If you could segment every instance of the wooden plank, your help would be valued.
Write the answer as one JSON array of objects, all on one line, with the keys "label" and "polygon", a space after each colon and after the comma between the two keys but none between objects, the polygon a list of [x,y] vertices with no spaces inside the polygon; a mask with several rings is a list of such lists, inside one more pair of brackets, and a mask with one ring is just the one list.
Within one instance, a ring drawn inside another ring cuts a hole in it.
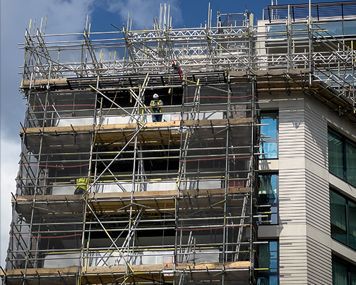
[{"label": "wooden plank", "polygon": [[[153,198],[151,199],[166,197],[174,197],[180,193],[184,195],[198,196],[213,195],[224,195],[224,189],[223,188],[219,189],[210,189],[188,190],[184,190],[180,192],[177,190],[169,190],[151,191],[137,192],[133,193],[133,199],[148,198]],[[36,201],[64,201],[62,202],[71,201],[82,201],[82,195],[36,195]],[[110,192],[108,193],[90,193],[88,199],[107,199],[109,198],[120,199],[130,198],[133,192]],[[230,187],[227,194],[241,193],[245,193],[249,191],[248,188],[240,187]],[[12,201],[18,203],[32,201],[34,196],[30,195],[24,195],[22,196],[17,196],[16,201],[14,200]]]},{"label": "wooden plank", "polygon": [[[304,76],[309,75],[310,71],[309,69],[301,68],[297,68],[293,69],[289,69],[291,70],[287,71],[284,69],[279,69],[259,70],[258,70],[253,73],[257,76],[257,80],[260,77],[271,76],[285,76],[286,74],[291,75],[299,75]],[[237,78],[244,77],[251,74],[247,71],[229,71],[230,76],[232,77],[232,82],[237,76]]]},{"label": "wooden plank", "polygon": [[[185,196],[203,197],[205,196],[224,195],[225,193],[225,189],[221,188],[222,189],[208,189],[188,190],[184,190],[180,192],[180,195],[184,197]],[[227,193],[228,194],[248,193],[249,191],[249,189],[244,187],[229,187]]]},{"label": "wooden plank", "polygon": [[[88,278],[100,280],[99,278],[106,278],[121,275],[125,275],[127,272],[127,266],[112,266],[90,267],[80,268],[82,267],[71,266],[73,267],[55,268],[28,268],[26,271],[24,268],[16,269],[9,269],[5,271],[7,277],[22,277],[25,272],[27,276],[53,277],[63,277],[76,275],[81,273],[84,279]],[[220,263],[181,263],[176,265],[176,270],[183,271],[203,271],[211,270],[238,269],[250,269],[251,265],[250,261],[240,261],[236,262],[229,262],[224,264]],[[174,270],[174,263],[166,263],[164,264],[131,265],[132,273],[131,271],[131,276],[139,276],[143,277],[143,275],[149,276],[154,278],[157,274],[162,274],[166,271]],[[2,272],[0,276],[5,276]]]},{"label": "wooden plank", "polygon": [[[96,131],[100,134],[106,132],[135,131],[137,127],[137,123],[132,123],[128,124],[111,124],[99,126],[89,125],[73,126],[55,127],[35,128],[25,128],[25,130],[21,130],[21,133],[32,134],[49,133],[47,134],[55,133],[53,134],[70,133],[76,132],[79,133],[84,133]],[[249,124],[252,122],[251,118],[238,118],[234,119],[198,120],[193,120],[161,122],[147,123],[143,131],[152,131],[158,129],[166,128],[167,129],[178,128],[181,126],[189,127],[210,126],[216,127],[219,126],[226,126],[227,124],[234,125],[242,125]]]},{"label": "wooden plank", "polygon": [[[151,144],[165,144],[172,143],[176,142],[176,143],[180,141],[180,134],[178,130],[169,130],[159,131],[159,135],[157,130],[144,130],[138,134],[138,143],[145,143],[146,145]],[[123,144],[135,134],[133,132],[129,133],[127,131],[119,132],[118,131],[112,132],[102,132],[98,133],[95,139],[96,143],[110,143]]]},{"label": "wooden plank", "polygon": [[[200,189],[198,190],[189,190],[179,191],[175,190],[135,192],[136,193],[126,192],[96,193],[89,193],[88,200],[94,211],[99,213],[104,211],[108,214],[117,214],[122,212],[122,207],[129,206],[133,201],[134,205],[134,209],[139,209],[141,206],[146,207],[146,212],[153,211],[175,211],[175,199],[183,200],[188,198],[193,199],[202,207],[207,207],[210,205],[206,202],[208,197],[212,198],[217,197],[222,199],[225,194],[225,189]],[[36,201],[41,209],[50,211],[48,213],[55,211],[60,215],[66,215],[75,213],[81,209],[77,206],[84,203],[83,196],[79,195],[37,195]],[[29,195],[25,196],[19,196],[12,202],[17,204],[17,210],[24,215],[30,213],[30,208],[33,202],[33,196]],[[249,192],[249,188],[230,187],[227,192],[228,195],[237,194],[241,194]]]},{"label": "wooden plank", "polygon": [[79,273],[80,271],[80,267],[74,266],[70,267],[58,268],[33,268],[21,269],[23,268],[17,269],[8,269],[5,271],[7,276],[11,277],[18,276],[22,276],[25,272],[26,274],[27,275],[34,275],[39,276],[37,275],[54,276],[58,276],[59,278],[59,273],[62,275],[74,275]]},{"label": "wooden plank", "polygon": [[[134,192],[133,194],[133,198],[139,200],[137,199],[144,198],[155,198],[170,197],[174,197],[178,194],[178,190],[163,190],[161,191],[154,191]],[[112,198],[116,199],[118,198],[120,199],[131,198],[132,192],[112,192],[110,193],[91,193],[88,198],[91,199],[105,199]]]},{"label": "wooden plank", "polygon": [[[76,201],[81,202],[82,200],[82,196],[80,195],[37,195],[36,197],[36,201],[41,202],[59,202]],[[15,201],[13,197],[13,200],[11,201],[18,203],[28,202],[32,202],[33,198],[33,196],[31,195],[25,195],[21,196],[17,196]]]},{"label": "wooden plank", "polygon": [[[209,189],[187,190],[180,191],[176,190],[147,191],[141,192],[133,192],[133,199],[137,200],[151,198],[151,199],[174,198],[179,195],[181,197],[188,196],[201,197],[213,195],[224,195],[225,191],[223,188],[218,189]],[[80,195],[36,195],[36,201],[41,202],[61,202],[76,201],[80,202],[84,198]],[[110,192],[108,193],[89,193],[88,199],[91,200],[116,199],[124,200],[127,199],[131,199],[132,192]],[[13,202],[19,203],[32,202],[34,197],[31,195],[25,195],[23,196],[17,196],[15,201],[13,198]],[[230,187],[228,190],[228,194],[246,193],[250,190],[248,188],[240,187]]]},{"label": "wooden plank", "polygon": [[[175,266],[176,270],[199,270],[206,271],[207,269],[212,270],[223,270],[224,268],[231,269],[250,269],[251,263],[248,261],[238,261],[236,262],[229,262],[224,264],[220,263],[180,263]],[[157,273],[165,271],[174,269],[174,263],[166,263],[164,264],[158,264],[136,265],[131,266],[133,275],[137,274],[146,273]],[[82,275],[96,275],[98,274],[102,276],[106,274],[124,274],[128,271],[126,266],[113,266],[107,267],[101,266],[103,267],[89,267],[83,270]]]},{"label": "wooden plank", "polygon": [[[35,88],[38,87],[46,86],[48,84],[54,86],[67,86],[68,84],[67,78],[58,78],[56,79],[36,79],[32,80],[32,84],[31,86]],[[21,88],[25,89],[30,88],[31,81],[26,79],[27,80],[22,80],[21,84]]]},{"label": "wooden plank", "polygon": [[233,119],[225,119],[205,120],[190,120],[182,121],[182,126],[189,127],[209,126],[213,126],[214,127],[218,126],[233,125],[241,125],[248,124],[252,122],[251,118],[237,118]]}]

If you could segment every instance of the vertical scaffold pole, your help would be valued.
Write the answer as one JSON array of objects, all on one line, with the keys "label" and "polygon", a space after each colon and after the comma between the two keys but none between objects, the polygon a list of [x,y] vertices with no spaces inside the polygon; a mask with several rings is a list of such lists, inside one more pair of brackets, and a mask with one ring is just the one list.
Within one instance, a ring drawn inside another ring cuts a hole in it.
[{"label": "vertical scaffold pole", "polygon": [[259,167],[255,157],[254,152],[256,141],[256,124],[257,116],[256,109],[257,99],[256,80],[257,82],[256,76],[252,76],[251,81],[251,116],[252,120],[251,125],[251,134],[250,157],[250,161],[253,163],[250,163],[250,183],[249,196],[250,200],[249,206],[250,210],[249,217],[250,222],[249,231],[249,259],[251,264],[250,273],[250,284],[254,284],[254,240],[255,238],[253,217],[254,203],[254,196],[256,184],[256,174],[255,170]]},{"label": "vertical scaffold pole", "polygon": [[313,84],[312,83],[313,67],[313,40],[312,21],[312,0],[309,0],[308,5],[308,32],[309,38],[308,43],[309,55],[308,53],[309,69],[309,85]]}]

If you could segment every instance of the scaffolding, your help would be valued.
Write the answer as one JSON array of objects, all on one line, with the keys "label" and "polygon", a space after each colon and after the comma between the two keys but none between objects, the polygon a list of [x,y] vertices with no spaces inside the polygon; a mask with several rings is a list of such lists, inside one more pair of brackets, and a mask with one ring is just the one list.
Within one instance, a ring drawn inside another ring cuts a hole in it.
[{"label": "scaffolding", "polygon": [[[343,116],[354,118],[355,103],[354,80],[354,63],[355,55],[350,38],[346,41],[332,35],[319,23],[292,17],[291,6],[285,7],[288,12],[287,20],[279,20],[275,11],[273,17],[256,26],[251,13],[219,14],[214,27],[210,7],[206,27],[173,29],[169,5],[161,5],[159,19],[155,20],[153,30],[133,30],[130,18],[122,31],[92,32],[88,20],[82,33],[47,35],[43,24],[38,28],[30,25],[25,35],[25,60],[21,86],[27,101],[26,119],[21,129],[22,148],[16,193],[13,197],[13,215],[6,271],[1,275],[8,284],[254,284],[254,270],[269,270],[255,266],[255,258],[259,241],[256,236],[257,221],[262,218],[268,221],[269,213],[259,213],[256,209],[258,160],[263,156],[260,146],[258,94],[274,92],[304,92],[326,102]],[[162,113],[156,114],[149,106],[153,93],[158,93],[164,103]],[[87,191],[82,195],[74,195],[79,178],[88,179]],[[162,115],[162,121],[152,121],[154,115]]]}]

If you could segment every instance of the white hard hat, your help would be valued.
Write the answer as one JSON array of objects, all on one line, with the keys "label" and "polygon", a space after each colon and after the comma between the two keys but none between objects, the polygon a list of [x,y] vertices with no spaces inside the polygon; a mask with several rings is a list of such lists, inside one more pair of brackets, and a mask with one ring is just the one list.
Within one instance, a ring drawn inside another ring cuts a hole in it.
[{"label": "white hard hat", "polygon": [[156,92],[153,96],[154,99],[158,99],[159,97],[159,96]]}]

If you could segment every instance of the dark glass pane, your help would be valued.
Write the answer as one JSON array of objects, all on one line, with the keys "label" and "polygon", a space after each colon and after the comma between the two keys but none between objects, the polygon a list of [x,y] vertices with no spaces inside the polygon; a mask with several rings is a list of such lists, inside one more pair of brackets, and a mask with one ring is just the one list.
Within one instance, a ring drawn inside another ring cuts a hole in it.
[{"label": "dark glass pane", "polygon": [[268,244],[261,244],[260,246],[259,244],[258,259],[258,267],[261,268],[269,268],[269,255]]},{"label": "dark glass pane", "polygon": [[347,233],[346,210],[346,199],[336,193],[332,191],[331,192],[330,196],[331,210],[330,214],[331,218],[331,233],[333,238],[341,242],[346,244],[347,242]]},{"label": "dark glass pane", "polygon": [[278,123],[277,114],[272,113],[270,114],[265,114],[261,115],[261,129],[260,127],[261,137],[260,152],[264,154],[262,154],[261,158],[265,159],[278,158]]},{"label": "dark glass pane", "polygon": [[344,265],[334,260],[333,263],[332,269],[333,281],[333,285],[348,285],[347,282],[347,267]]},{"label": "dark glass pane", "polygon": [[349,246],[356,250],[356,203],[349,201],[348,204],[348,233],[349,237],[348,242],[349,242]]},{"label": "dark glass pane", "polygon": [[269,285],[269,281],[268,277],[258,277],[257,279],[257,283],[255,284],[260,285]]},{"label": "dark glass pane", "polygon": [[353,144],[349,143],[347,143],[346,146],[346,178],[347,182],[353,185],[354,186],[356,186],[356,148]]},{"label": "dark glass pane", "polygon": [[[350,277],[350,285],[356,285],[356,271],[353,271],[352,270]],[[356,268],[354,268],[355,270],[356,270]]]},{"label": "dark glass pane", "polygon": [[271,217],[267,219],[262,218],[261,221],[268,220],[272,224],[278,224],[278,174],[261,174],[259,177],[258,200],[259,205],[268,205],[271,207],[260,207],[258,212],[266,212]]},{"label": "dark glass pane", "polygon": [[269,242],[270,260],[270,266],[269,266],[271,274],[272,273],[277,273],[278,271],[278,244],[276,241],[272,241],[270,242]]},{"label": "dark glass pane", "polygon": [[260,244],[258,247],[258,258],[257,262],[259,268],[265,270],[260,270],[256,272],[257,274],[257,285],[279,285],[278,262],[278,241],[269,241],[268,244]]},{"label": "dark glass pane", "polygon": [[278,275],[271,275],[269,279],[269,285],[277,285],[279,284],[279,280]]},{"label": "dark glass pane", "polygon": [[344,178],[343,165],[343,144],[341,138],[335,134],[329,131],[328,136],[328,147],[329,167],[329,171],[333,174],[341,178]]}]

